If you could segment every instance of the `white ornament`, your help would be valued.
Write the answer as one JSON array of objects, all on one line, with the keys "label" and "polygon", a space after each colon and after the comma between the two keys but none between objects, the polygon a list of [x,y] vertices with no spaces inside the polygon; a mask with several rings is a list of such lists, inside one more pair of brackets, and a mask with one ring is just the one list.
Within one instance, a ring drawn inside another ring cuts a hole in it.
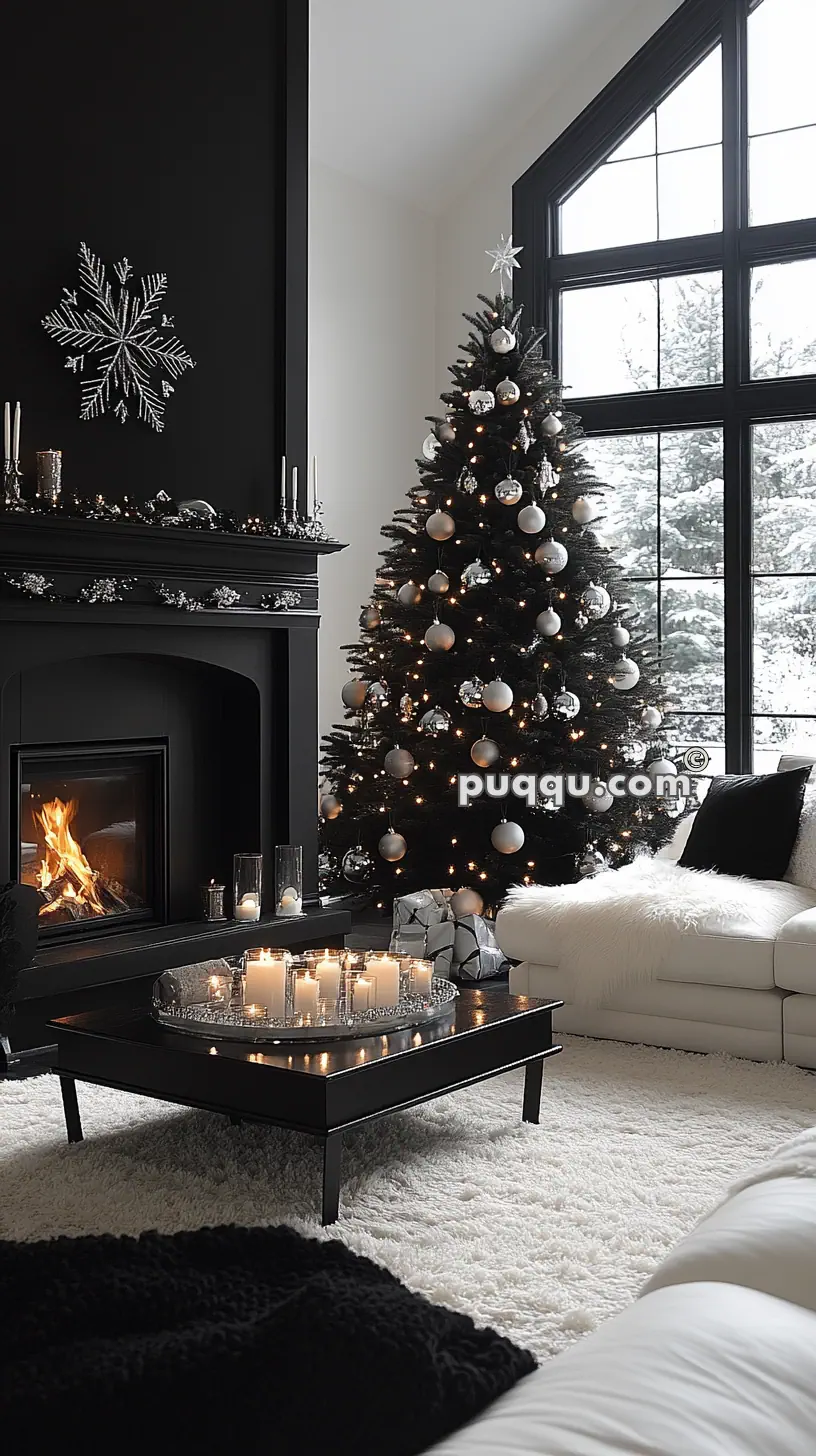
[{"label": "white ornament", "polygon": [[567,721],[575,717],[581,709],[580,700],[576,694],[568,690],[562,690],[554,697],[552,709],[554,716],[562,720]]},{"label": "white ornament", "polygon": [[518,513],[517,522],[519,529],[527,534],[538,534],[546,525],[546,513],[539,507],[533,503],[522,508]]},{"label": "white ornament", "polygon": [[365,701],[369,686],[368,682],[358,679],[351,679],[344,685],[341,695],[343,703],[348,708],[357,709],[361,707]]},{"label": "white ornament", "polygon": [[504,505],[511,506],[517,504],[523,494],[523,488],[520,482],[512,477],[508,476],[497,483],[494,489],[494,494],[497,500]]},{"label": "white ornament", "polygon": [[637,664],[630,658],[622,657],[614,665],[612,671],[612,686],[619,691],[627,691],[636,686],[640,676],[640,670]]},{"label": "white ornament", "polygon": [[159,330],[172,324],[164,314],[158,328],[152,321],[167,292],[167,274],[160,273],[145,275],[132,293],[127,285],[132,269],[126,257],[113,267],[120,285],[116,300],[103,263],[82,242],[79,251],[79,277],[82,291],[92,302],[84,312],[79,308],[76,291],[63,290],[63,301],[41,321],[48,334],[66,348],[83,351],[71,356],[73,372],[82,371],[86,354],[96,372],[82,383],[80,420],[92,420],[111,408],[122,424],[128,417],[128,401],[134,400],[138,417],[158,432],[164,429],[164,400],[173,389],[167,378],[150,381],[156,372],[177,380],[183,372],[196,366],[176,335],[165,337]]},{"label": "white ornament", "polygon": [[496,401],[492,391],[482,388],[470,392],[468,401],[471,412],[479,417],[485,415],[494,409]]},{"label": "white ornament", "polygon": [[572,515],[574,520],[581,525],[585,525],[594,520],[597,514],[597,509],[594,503],[586,497],[578,497],[573,504],[572,509]]},{"label": "white ornament", "polygon": [[450,587],[450,581],[448,575],[442,571],[438,571],[431,574],[428,580],[428,590],[435,594],[441,595],[447,593]]},{"label": "white ornament", "polygon": [[478,766],[484,768],[490,768],[497,762],[500,756],[500,748],[494,741],[483,736],[473,744],[470,751],[471,760]]},{"label": "white ornament", "polygon": [[609,592],[602,586],[598,586],[590,582],[582,595],[581,602],[583,609],[590,620],[599,620],[607,614],[611,606],[611,598]]},{"label": "white ornament", "polygon": [[618,623],[613,626],[610,634],[612,643],[616,647],[621,649],[627,646],[630,640],[630,633],[626,627]]},{"label": "white ornament", "polygon": [[393,831],[389,831],[379,840],[378,849],[380,854],[387,862],[396,862],[402,859],[407,851],[407,842],[403,836]]},{"label": "white ornament", "polygon": [[415,760],[409,751],[395,747],[386,754],[384,761],[384,767],[387,773],[393,777],[403,779],[408,778],[415,768]]},{"label": "white ornament", "polygon": [[514,697],[512,688],[500,679],[496,679],[485,686],[482,696],[484,706],[488,711],[498,713],[507,711],[513,705]]},{"label": "white ornament", "polygon": [[649,729],[654,730],[658,729],[663,721],[661,712],[656,708],[652,706],[646,706],[641,715],[641,722],[643,726]]},{"label": "white ornament", "polygon": [[540,543],[535,552],[535,562],[542,566],[549,575],[557,574],[565,567],[569,558],[567,550],[560,542],[548,540]]},{"label": "white ornament", "polygon": [[483,898],[473,889],[469,887],[462,887],[451,896],[450,907],[455,917],[460,918],[471,915],[481,915],[484,907]]},{"label": "white ornament", "polygon": [[647,765],[645,770],[654,785],[658,777],[663,777],[668,776],[676,779],[677,773],[676,766],[669,760],[662,758],[658,758]]},{"label": "white ornament", "polygon": [[431,431],[425,438],[422,445],[422,456],[429,462],[433,462],[440,448],[440,443]]},{"label": "white ornament", "polygon": [[436,511],[427,518],[425,530],[432,539],[439,541],[449,539],[454,533],[456,528],[454,519],[447,512]]},{"label": "white ornament", "polygon": [[605,782],[599,778],[592,778],[587,792],[583,797],[582,801],[587,809],[592,813],[603,813],[608,811],[614,803],[614,799]]},{"label": "white ornament", "polygon": [[512,854],[517,852],[523,847],[525,840],[525,835],[521,826],[514,822],[502,820],[493,830],[491,836],[491,843],[496,850],[503,854]]},{"label": "white ornament", "polygon": [[547,637],[555,636],[561,629],[561,619],[552,607],[545,608],[537,617],[535,625],[537,630],[542,636]]},{"label": "white ornament", "polygon": [[541,425],[542,430],[548,435],[553,437],[559,434],[563,429],[563,423],[555,414],[551,412],[542,420]]},{"label": "white ornament", "polygon": [[442,652],[449,651],[455,643],[455,634],[452,628],[445,623],[435,622],[427,629],[424,638],[425,644],[431,652]]},{"label": "white ornament", "polygon": [[326,820],[333,820],[337,818],[341,812],[342,808],[341,802],[334,794],[328,794],[321,797],[320,810],[322,817]]},{"label": "white ornament", "polygon": [[492,332],[489,339],[490,347],[496,354],[505,355],[513,351],[516,346],[516,335],[504,326],[500,326]]},{"label": "white ornament", "polygon": [[520,389],[517,383],[508,376],[497,385],[495,392],[496,399],[498,403],[505,406],[509,406],[517,403],[520,397]]},{"label": "white ornament", "polygon": [[397,599],[403,606],[413,606],[418,604],[421,599],[421,591],[413,581],[409,581],[400,586],[397,592]]}]

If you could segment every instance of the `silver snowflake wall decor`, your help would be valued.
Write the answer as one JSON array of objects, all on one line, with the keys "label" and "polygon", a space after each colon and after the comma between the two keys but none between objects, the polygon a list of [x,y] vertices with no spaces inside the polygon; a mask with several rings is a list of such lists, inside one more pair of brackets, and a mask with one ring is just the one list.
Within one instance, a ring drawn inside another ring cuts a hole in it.
[{"label": "silver snowflake wall decor", "polygon": [[165,273],[146,274],[137,285],[128,283],[133,270],[127,257],[113,266],[119,284],[118,297],[107,279],[105,265],[82,242],[79,251],[79,277],[82,292],[91,302],[80,305],[77,291],[64,288],[61,303],[41,321],[45,330],[62,346],[73,351],[66,357],[65,366],[75,374],[93,376],[82,380],[80,418],[88,421],[110,410],[123,425],[134,405],[139,418],[159,432],[164,428],[165,403],[182,373],[196,365],[177,337],[171,333],[173,318],[162,311],[158,326],[152,320],[163,303],[168,281]]}]

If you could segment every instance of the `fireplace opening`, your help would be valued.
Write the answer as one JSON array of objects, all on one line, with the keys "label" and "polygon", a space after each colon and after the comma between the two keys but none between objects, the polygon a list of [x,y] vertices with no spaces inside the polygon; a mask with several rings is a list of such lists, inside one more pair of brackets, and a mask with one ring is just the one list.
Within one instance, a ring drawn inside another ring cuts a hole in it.
[{"label": "fireplace opening", "polygon": [[137,744],[81,745],[66,751],[52,746],[20,747],[16,753],[17,823],[14,832],[18,879],[40,890],[39,934],[66,937],[130,927],[134,921],[158,923],[166,919],[165,854],[166,741],[155,741]]}]

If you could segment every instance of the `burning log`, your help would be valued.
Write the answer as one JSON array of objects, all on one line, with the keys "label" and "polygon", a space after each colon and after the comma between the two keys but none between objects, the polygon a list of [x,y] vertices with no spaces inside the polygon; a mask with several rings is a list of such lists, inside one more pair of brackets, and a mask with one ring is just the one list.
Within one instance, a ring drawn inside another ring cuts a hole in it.
[{"label": "burning log", "polygon": [[54,922],[79,921],[126,913],[132,909],[141,908],[142,902],[121,883],[105,876],[91,866],[78,842],[74,839],[69,827],[79,807],[74,799],[66,803],[57,798],[43,806],[34,817],[44,832],[46,854],[33,878],[44,899],[39,915]]}]

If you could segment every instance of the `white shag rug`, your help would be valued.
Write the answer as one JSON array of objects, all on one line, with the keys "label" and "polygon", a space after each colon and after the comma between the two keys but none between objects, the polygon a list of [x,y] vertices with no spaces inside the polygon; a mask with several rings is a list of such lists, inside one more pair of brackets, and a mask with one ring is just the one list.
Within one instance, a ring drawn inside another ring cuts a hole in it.
[{"label": "white shag rug", "polygon": [[257,1125],[231,1126],[226,1119],[79,1083],[78,1092],[87,1141],[71,1147],[66,1144],[58,1083],[53,1076],[0,1084],[0,1237],[14,1239],[190,1229],[230,1221],[246,1225],[288,1223],[305,1234],[343,1239],[350,1247],[377,1260],[422,1293],[495,1327],[544,1358],[628,1305],[667,1250],[745,1174],[789,1137],[816,1122],[816,1078],[793,1067],[568,1038],[563,1053],[545,1063],[541,1125],[521,1125],[522,1073],[513,1073],[346,1134],[340,1222],[323,1232],[318,1223],[321,1150],[308,1138]]}]

